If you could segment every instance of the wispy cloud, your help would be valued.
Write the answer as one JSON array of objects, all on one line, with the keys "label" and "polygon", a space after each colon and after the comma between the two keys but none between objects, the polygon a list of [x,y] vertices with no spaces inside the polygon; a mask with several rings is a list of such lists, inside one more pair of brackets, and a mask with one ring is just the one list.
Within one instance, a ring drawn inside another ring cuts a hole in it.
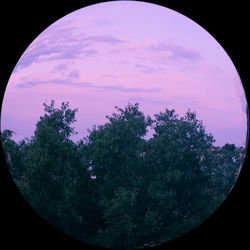
[{"label": "wispy cloud", "polygon": [[199,99],[195,97],[181,96],[169,96],[168,98],[172,103],[184,105],[196,106],[200,104],[200,100]]},{"label": "wispy cloud", "polygon": [[34,87],[40,85],[47,84],[66,85],[88,88],[92,88],[111,91],[115,91],[129,93],[135,93],[144,92],[148,93],[152,92],[161,91],[161,88],[146,88],[148,89],[140,88],[132,88],[126,87],[119,85],[100,85],[94,84],[87,82],[75,82],[68,78],[69,79],[61,79],[41,80],[36,80],[38,79],[30,80],[25,80],[21,83],[17,83],[19,84],[15,85],[19,88],[29,88]]},{"label": "wispy cloud", "polygon": [[143,102],[153,104],[160,104],[169,105],[173,105],[173,103],[165,100],[156,99],[144,97],[132,97],[128,99],[130,100],[128,101],[135,102]]},{"label": "wispy cloud", "polygon": [[117,76],[110,74],[105,74],[101,76],[107,78],[117,79]]},{"label": "wispy cloud", "polygon": [[108,19],[98,19],[100,18],[93,20],[89,23],[95,27],[99,27],[98,28],[108,25],[112,24],[112,21]]},{"label": "wispy cloud", "polygon": [[135,64],[135,67],[139,69],[141,73],[151,74],[154,73],[162,72],[162,69],[157,68],[157,69],[150,66],[139,64]]},{"label": "wispy cloud", "polygon": [[131,93],[146,92],[156,92],[161,90],[161,88],[150,88],[146,89],[142,88],[132,88],[124,87],[120,85],[103,85],[101,86],[97,86],[95,87],[100,88],[104,90],[115,91]]},{"label": "wispy cloud", "polygon": [[46,61],[67,59],[68,60],[74,60],[83,56],[91,56],[99,52],[98,51],[95,46],[98,43],[103,43],[107,45],[114,46],[114,45],[126,42],[114,36],[106,35],[89,36],[85,34],[75,32],[76,28],[72,25],[68,26],[69,25],[57,27],[52,25],[49,29],[46,30],[38,36],[24,53],[18,62],[13,72],[15,72],[21,69],[29,66],[34,63],[38,63]]},{"label": "wispy cloud", "polygon": [[78,70],[74,70],[68,73],[70,74],[66,75],[71,79],[75,78],[74,79],[80,78],[79,77],[79,71]]},{"label": "wispy cloud", "polygon": [[54,67],[53,70],[54,71],[62,71],[67,69],[68,68],[68,64],[66,63],[60,63]]},{"label": "wispy cloud", "polygon": [[101,35],[97,36],[88,36],[84,38],[84,41],[89,41],[96,42],[107,43],[112,45],[117,43],[121,44],[119,43],[123,43],[126,41],[117,38],[113,36],[105,35]]},{"label": "wispy cloud", "polygon": [[72,85],[84,87],[90,87],[93,85],[87,82],[82,82],[80,83],[76,82],[72,82],[72,80],[70,79],[60,79],[42,80],[34,79],[32,80],[26,80],[21,83],[18,83],[16,86],[20,88],[29,88],[34,87],[39,85],[48,84],[65,85]]},{"label": "wispy cloud", "polygon": [[155,45],[151,45],[150,48],[151,49],[155,51],[161,51],[170,53],[170,55],[168,57],[171,59],[186,59],[190,60],[195,61],[202,59],[202,58],[199,52],[193,49],[191,49],[185,48],[176,44],[173,44],[162,43]]},{"label": "wispy cloud", "polygon": [[121,64],[126,65],[132,64],[131,63],[127,61],[122,60],[118,62]]},{"label": "wispy cloud", "polygon": [[15,71],[16,71],[22,68],[29,67],[33,63],[39,62],[45,59],[43,57],[48,56],[52,54],[62,54],[63,50],[67,50],[69,44],[74,44],[75,40],[74,32],[75,26],[66,24],[61,26],[53,25],[43,32],[35,39],[24,53],[15,67]]},{"label": "wispy cloud", "polygon": [[32,64],[35,63],[40,63],[44,61],[47,61],[63,59],[74,59],[79,58],[81,54],[87,55],[91,55],[92,54],[97,53],[97,50],[91,49],[84,49],[90,45],[86,43],[69,43],[71,42],[61,44],[59,43],[54,45],[52,44],[48,45],[43,41],[38,41],[33,49],[26,51],[20,59],[15,68],[14,72],[15,72],[23,68],[28,67]]}]

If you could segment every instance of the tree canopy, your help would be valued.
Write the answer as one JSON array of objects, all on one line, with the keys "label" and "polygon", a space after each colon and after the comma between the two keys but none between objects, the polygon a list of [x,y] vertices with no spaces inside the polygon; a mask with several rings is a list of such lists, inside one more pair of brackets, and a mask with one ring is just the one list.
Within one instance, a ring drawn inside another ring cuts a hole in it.
[{"label": "tree canopy", "polygon": [[[91,128],[87,136],[76,143],[71,140],[70,136],[76,133],[72,124],[76,122],[75,115],[78,109],[70,109],[69,103],[62,103],[60,108],[56,108],[53,100],[50,105],[43,104],[45,113],[36,124],[36,128],[31,139],[26,139],[17,143],[12,138],[14,132],[6,129],[0,134],[5,158],[14,181],[28,203],[33,207],[35,211],[59,230],[79,240],[91,245],[111,248],[124,249],[141,248],[170,241],[183,235],[199,225],[210,216],[227,197],[236,180],[245,157],[245,148],[226,143],[223,147],[214,146],[215,139],[211,134],[207,134],[202,121],[198,120],[195,112],[188,110],[184,117],[179,117],[174,110],[167,110],[154,115],[154,119],[139,110],[139,103],[129,104],[123,109],[115,106],[116,112],[107,117],[107,123]],[[153,129],[154,133],[151,139],[144,139],[149,129]]]}]

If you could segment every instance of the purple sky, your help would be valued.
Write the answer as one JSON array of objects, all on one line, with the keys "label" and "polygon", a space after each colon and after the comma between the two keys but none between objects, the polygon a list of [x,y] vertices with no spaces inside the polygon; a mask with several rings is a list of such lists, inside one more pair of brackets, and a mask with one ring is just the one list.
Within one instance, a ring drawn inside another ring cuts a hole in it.
[{"label": "purple sky", "polygon": [[182,117],[188,108],[197,112],[198,119],[202,119],[208,133],[212,133],[216,140],[215,145],[222,145],[226,143],[234,143],[239,146],[245,145],[247,127],[246,108],[247,103],[241,81],[231,60],[219,43],[203,28],[188,18],[172,10],[150,3],[131,1],[114,1],[94,5],[80,9],[62,18],[50,26],[37,37],[25,51],[15,67],[8,83],[3,102],[1,117],[1,131],[7,128],[16,132],[16,139],[33,136],[36,122],[43,113],[42,103],[54,99],[57,107],[64,101],[69,101],[71,108],[79,108],[76,118],[78,122],[74,125],[79,134],[71,139],[77,140],[87,135],[87,128],[92,128],[93,124],[102,124],[108,120],[104,117],[114,111],[114,106],[124,107],[129,102],[139,102],[141,111],[152,116],[166,108],[173,109]]}]

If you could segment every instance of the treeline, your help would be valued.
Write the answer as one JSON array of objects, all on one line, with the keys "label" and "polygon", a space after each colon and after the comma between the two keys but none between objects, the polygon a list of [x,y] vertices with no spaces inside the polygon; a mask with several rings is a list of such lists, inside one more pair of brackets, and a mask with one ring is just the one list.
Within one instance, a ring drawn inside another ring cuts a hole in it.
[{"label": "treeline", "polygon": [[[236,180],[241,165],[245,157],[245,148],[226,143],[223,147],[216,147],[212,145],[215,141],[212,135],[206,133],[202,122],[198,120],[195,113],[188,110],[184,117],[178,117],[173,110],[166,110],[155,115],[153,119],[139,111],[139,104],[129,104],[123,109],[116,107],[116,112],[107,117],[108,122],[100,126],[95,126],[89,131],[89,135],[76,143],[71,140],[70,136],[76,133],[72,125],[75,121],[75,115],[78,109],[71,110],[68,103],[62,103],[60,108],[56,108],[53,100],[50,105],[43,104],[45,113],[36,124],[34,136],[16,143],[12,138],[14,132],[5,129],[1,134],[1,139],[6,161],[15,183],[28,203],[46,220],[63,232],[79,240],[92,245],[111,248],[126,249],[145,247],[170,241],[181,236],[196,227],[212,214],[219,205],[225,200]],[[143,139],[149,127],[155,130],[152,138],[148,140]]]}]

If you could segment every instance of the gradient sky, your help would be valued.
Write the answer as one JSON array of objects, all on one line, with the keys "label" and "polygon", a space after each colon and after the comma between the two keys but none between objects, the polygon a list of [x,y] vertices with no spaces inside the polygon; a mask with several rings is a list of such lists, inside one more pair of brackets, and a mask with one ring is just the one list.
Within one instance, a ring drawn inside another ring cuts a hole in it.
[{"label": "gradient sky", "polygon": [[57,108],[64,101],[69,101],[71,108],[79,108],[76,118],[78,122],[74,125],[79,134],[71,139],[77,140],[87,135],[87,128],[92,128],[93,124],[102,124],[108,120],[104,117],[114,111],[114,106],[125,107],[128,102],[134,103],[139,102],[140,109],[146,115],[152,115],[166,109],[174,108],[179,115],[183,117],[188,108],[197,112],[198,119],[202,120],[207,132],[213,134],[216,140],[215,145],[222,145],[226,143],[234,143],[239,146],[245,145],[247,127],[246,106],[246,99],[240,78],[231,60],[219,43],[205,30],[199,25],[183,15],[170,9],[150,3],[131,1],[111,1],[82,8],[63,17],[43,31],[31,44],[22,55],[14,69],[8,83],[3,101],[1,115],[1,131],[7,128],[15,131],[17,140],[26,137],[30,138],[34,132],[36,123],[43,114],[43,101],[49,104],[51,99],[55,100]]}]

